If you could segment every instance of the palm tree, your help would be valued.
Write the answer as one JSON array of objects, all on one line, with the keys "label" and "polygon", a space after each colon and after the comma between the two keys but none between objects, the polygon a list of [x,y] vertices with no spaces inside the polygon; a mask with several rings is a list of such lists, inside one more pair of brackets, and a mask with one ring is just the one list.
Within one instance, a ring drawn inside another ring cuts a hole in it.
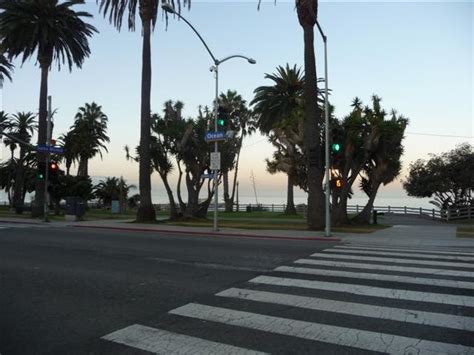
[{"label": "palm tree", "polygon": [[[10,121],[10,134],[23,142],[29,143],[34,133],[37,129],[36,121],[36,115],[31,112],[20,112],[14,115]],[[20,150],[19,157],[17,160],[17,167],[15,177],[13,200],[13,205],[17,214],[21,214],[23,210],[24,199],[23,198],[24,194],[23,190],[25,183],[25,176],[24,172],[25,168],[25,159],[27,152],[31,149],[23,144],[19,144]]]},{"label": "palm tree", "polygon": [[265,78],[273,81],[273,85],[259,87],[254,91],[255,96],[251,103],[257,116],[257,126],[261,132],[270,135],[270,142],[277,148],[272,161],[267,160],[267,170],[272,174],[280,171],[286,173],[288,177],[287,186],[287,201],[285,213],[290,214],[296,213],[293,195],[293,187],[298,179],[298,165],[301,165],[304,130],[303,126],[302,113],[304,86],[304,77],[301,71],[295,65],[291,69],[287,63],[286,67],[278,66],[276,74],[266,74]]},{"label": "palm tree", "polygon": [[319,154],[321,150],[321,143],[322,113],[317,103],[318,95],[316,64],[314,48],[314,27],[316,23],[318,12],[318,0],[295,0],[298,19],[304,34],[304,68],[305,72],[304,95],[305,150],[307,162],[308,205],[307,218],[309,228],[314,229],[321,228],[324,224],[324,195],[322,187],[322,182],[324,174],[324,165]]},{"label": "palm tree", "polygon": [[0,88],[4,87],[3,86],[4,79],[5,77],[9,79],[10,81],[12,80],[11,75],[12,70],[14,66],[8,60],[3,53],[0,53]]},{"label": "palm tree", "polygon": [[[109,15],[109,20],[117,29],[121,28],[123,18],[127,11],[128,27],[131,30],[135,30],[137,6],[142,25],[141,28],[143,38],[142,59],[141,94],[140,143],[139,177],[140,205],[137,212],[137,221],[153,221],[157,218],[155,212],[151,198],[151,155],[150,151],[151,139],[151,134],[150,130],[151,122],[151,46],[150,42],[151,30],[155,27],[160,0],[97,0],[100,4],[100,10],[103,12],[104,16]],[[184,4],[190,6],[190,0],[183,0]],[[178,5],[178,10],[180,10],[180,0],[177,0]]]},{"label": "palm tree", "polygon": [[78,142],[76,142],[74,134],[74,130],[69,130],[66,134],[62,134],[58,139],[64,150],[64,152],[61,158],[65,162],[66,172],[67,177],[70,175],[70,171],[72,164],[76,161],[78,157],[76,152],[78,150],[76,146]]},{"label": "palm tree", "polygon": [[[41,70],[41,79],[39,103],[39,121],[38,144],[45,144],[47,135],[47,113],[48,75],[54,59],[58,64],[58,70],[65,62],[71,71],[74,64],[80,69],[85,59],[90,53],[88,40],[97,30],[91,25],[84,22],[81,18],[88,18],[93,16],[86,12],[76,12],[71,8],[76,5],[84,4],[84,0],[71,0],[59,3],[59,0],[2,0],[0,4],[0,36],[2,40],[2,46],[9,60],[21,56],[22,64],[31,57],[35,56]],[[43,214],[44,196],[44,181],[38,180],[36,184],[35,204],[33,212],[33,216],[39,216]],[[45,154],[38,154],[39,161],[45,161]]]},{"label": "palm tree", "polygon": [[102,107],[93,102],[90,104],[86,103],[85,106],[79,108],[79,110],[75,117],[74,123],[71,127],[73,144],[73,150],[79,162],[77,176],[88,176],[88,160],[99,154],[102,159],[102,149],[108,152],[105,143],[109,143],[110,140],[106,133],[108,118],[102,111]]},{"label": "palm tree", "polygon": [[109,177],[104,180],[101,180],[94,188],[94,194],[106,207],[110,207],[112,200],[120,200],[121,210],[127,200],[129,191],[136,188],[136,186],[127,184],[125,180],[122,177],[118,178],[114,177],[110,178]]}]

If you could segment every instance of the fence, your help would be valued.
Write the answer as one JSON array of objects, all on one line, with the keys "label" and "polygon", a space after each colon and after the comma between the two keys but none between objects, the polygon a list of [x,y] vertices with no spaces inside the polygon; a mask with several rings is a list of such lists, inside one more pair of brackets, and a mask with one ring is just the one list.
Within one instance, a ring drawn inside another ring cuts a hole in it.
[{"label": "fence", "polygon": [[[411,215],[436,220],[441,220],[448,221],[474,218],[474,206],[469,206],[458,208],[452,207],[447,210],[443,210],[423,208],[422,207],[418,208],[403,206],[373,206],[372,211],[375,210],[380,213],[404,215]],[[280,212],[284,212],[286,208],[286,204],[241,204],[234,206],[234,211],[259,211]],[[347,213],[360,213],[365,206],[358,205],[347,205]],[[295,205],[297,212],[306,213],[306,204]],[[224,211],[224,204],[219,204],[218,211]],[[208,211],[214,211],[213,205],[211,205]]]}]

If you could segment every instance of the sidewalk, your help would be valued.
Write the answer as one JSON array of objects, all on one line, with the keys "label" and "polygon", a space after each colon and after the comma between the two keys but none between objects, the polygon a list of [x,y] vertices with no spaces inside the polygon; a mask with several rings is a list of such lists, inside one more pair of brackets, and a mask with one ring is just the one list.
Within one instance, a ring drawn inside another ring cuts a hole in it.
[{"label": "sidewalk", "polygon": [[130,231],[162,232],[189,235],[204,236],[219,236],[251,238],[295,240],[305,240],[362,244],[378,246],[405,247],[414,247],[418,248],[429,247],[444,247],[464,249],[469,248],[474,249],[474,238],[456,238],[456,226],[443,224],[428,224],[424,225],[404,224],[397,225],[370,233],[350,233],[334,232],[330,238],[325,237],[323,231],[280,230],[250,230],[231,228],[220,228],[219,232],[215,232],[209,227],[193,227],[158,224],[148,224],[132,223],[134,220],[104,220],[75,222],[55,221],[47,223],[37,220],[18,218],[0,218],[0,224],[21,224],[56,227],[70,227],[88,229],[100,229]]}]

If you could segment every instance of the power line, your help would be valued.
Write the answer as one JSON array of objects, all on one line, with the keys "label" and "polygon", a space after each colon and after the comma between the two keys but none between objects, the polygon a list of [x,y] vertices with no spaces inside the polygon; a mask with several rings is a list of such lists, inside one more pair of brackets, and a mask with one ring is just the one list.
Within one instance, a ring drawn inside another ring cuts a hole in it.
[{"label": "power line", "polygon": [[406,132],[406,134],[416,135],[429,136],[439,137],[458,138],[462,138],[473,139],[474,137],[474,136],[465,136],[455,135],[437,134],[431,133],[413,132]]}]

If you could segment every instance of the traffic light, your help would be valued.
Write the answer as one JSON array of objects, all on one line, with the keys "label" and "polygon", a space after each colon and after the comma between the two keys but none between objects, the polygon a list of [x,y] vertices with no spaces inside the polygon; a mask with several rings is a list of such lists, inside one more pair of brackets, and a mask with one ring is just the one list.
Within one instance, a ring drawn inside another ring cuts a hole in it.
[{"label": "traffic light", "polygon": [[53,183],[56,183],[57,181],[58,176],[59,166],[56,161],[53,161],[49,162],[49,171],[48,169],[50,181]]},{"label": "traffic light", "polygon": [[217,122],[217,130],[220,131],[227,131],[228,128],[229,114],[225,107],[221,106],[218,107]]},{"label": "traffic light", "polygon": [[45,170],[46,164],[43,162],[39,162],[37,168],[37,173],[36,177],[38,181],[43,181],[45,180],[45,176],[46,168]]},{"label": "traffic light", "polygon": [[341,128],[333,128],[331,131],[330,151],[331,153],[331,164],[333,168],[337,169],[341,167],[344,154],[343,151],[343,134]]}]

